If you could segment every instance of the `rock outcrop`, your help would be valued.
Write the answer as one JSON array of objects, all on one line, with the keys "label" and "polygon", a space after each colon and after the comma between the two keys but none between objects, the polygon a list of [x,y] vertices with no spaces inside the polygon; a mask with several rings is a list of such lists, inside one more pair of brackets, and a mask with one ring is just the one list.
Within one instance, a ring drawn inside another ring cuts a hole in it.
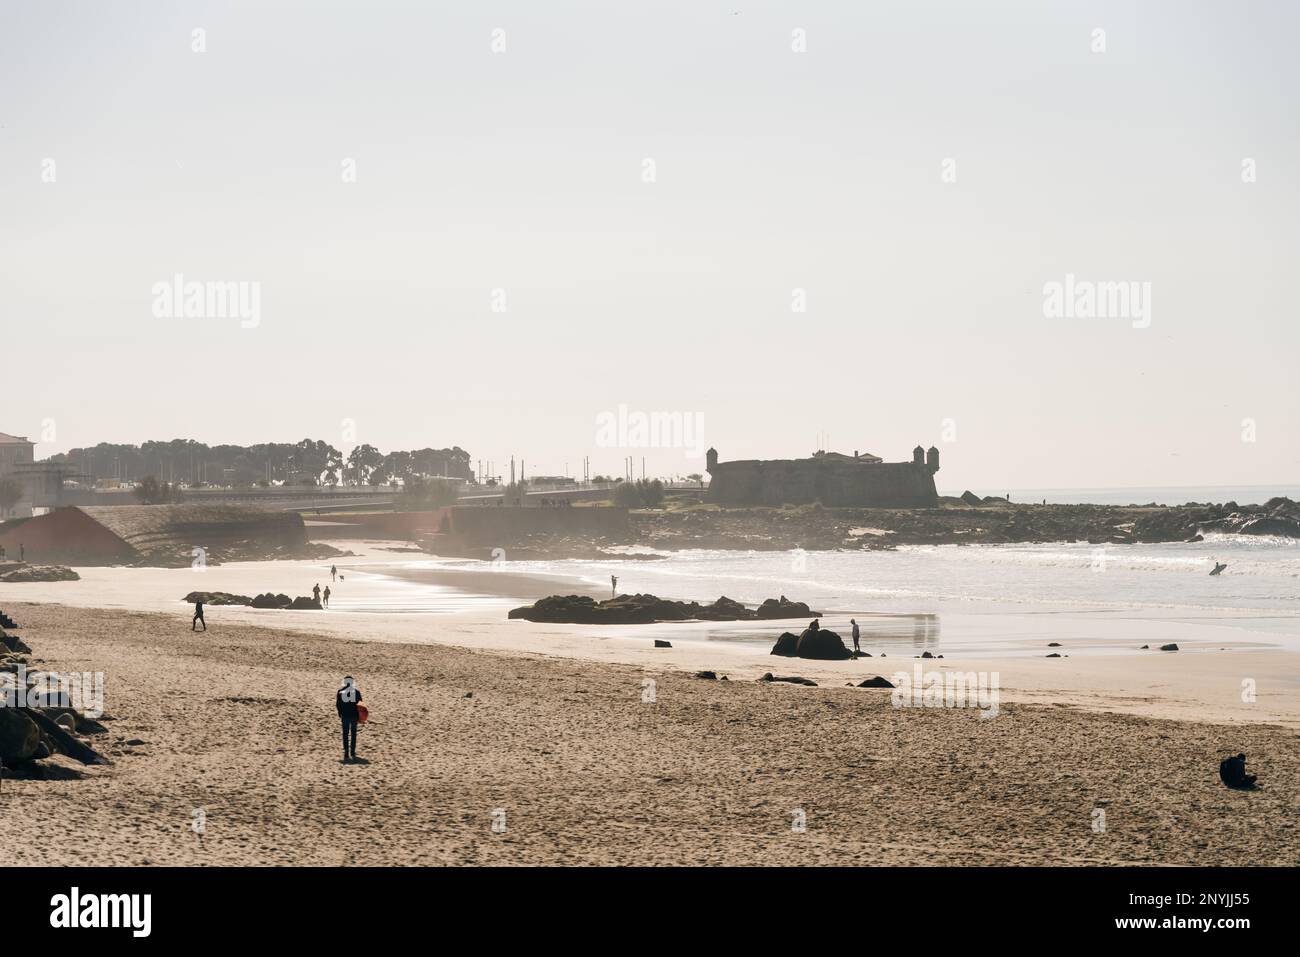
[{"label": "rock outcrop", "polygon": [[796,657],[819,660],[843,660],[851,658],[852,654],[838,634],[827,629],[807,628],[800,634],[796,647]]},{"label": "rock outcrop", "polygon": [[0,582],[8,583],[73,581],[80,580],[79,574],[72,569],[61,565],[19,565],[21,566],[0,571]]},{"label": "rock outcrop", "polygon": [[252,604],[253,599],[249,597],[225,592],[191,592],[185,596],[184,602],[192,603],[201,602],[207,605],[215,606],[232,605],[247,606]]},{"label": "rock outcrop", "polygon": [[588,596],[572,595],[555,595],[540,599],[532,605],[510,610],[508,618],[539,622],[595,624],[639,624],[690,620],[737,621],[792,617],[817,617],[821,613],[807,609],[806,604],[785,599],[768,599],[756,610],[724,596],[709,604],[669,600],[647,594],[620,595],[602,602]]},{"label": "rock outcrop", "polygon": [[[78,713],[72,706],[75,702],[63,683],[54,681],[57,676],[32,667],[28,659],[31,649],[22,641],[0,628],[0,763],[23,778],[66,778],[79,776],[65,768],[39,763],[58,753],[85,764],[104,764],[108,762],[77,736],[82,733],[100,733],[106,730],[99,722]],[[12,628],[13,622],[0,611],[0,617]]]}]

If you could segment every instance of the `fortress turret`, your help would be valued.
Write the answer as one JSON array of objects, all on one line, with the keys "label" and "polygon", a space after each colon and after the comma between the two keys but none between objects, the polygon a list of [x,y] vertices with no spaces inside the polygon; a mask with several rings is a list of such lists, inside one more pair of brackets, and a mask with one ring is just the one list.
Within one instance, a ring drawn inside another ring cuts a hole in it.
[{"label": "fortress turret", "polygon": [[923,466],[925,463],[925,450],[919,445],[913,449],[913,464]]},{"label": "fortress turret", "polygon": [[713,474],[718,464],[718,451],[714,448],[709,448],[706,453],[706,471]]},{"label": "fortress turret", "polygon": [[926,457],[926,465],[932,473],[939,471],[939,451],[937,447],[931,446],[927,452]]}]

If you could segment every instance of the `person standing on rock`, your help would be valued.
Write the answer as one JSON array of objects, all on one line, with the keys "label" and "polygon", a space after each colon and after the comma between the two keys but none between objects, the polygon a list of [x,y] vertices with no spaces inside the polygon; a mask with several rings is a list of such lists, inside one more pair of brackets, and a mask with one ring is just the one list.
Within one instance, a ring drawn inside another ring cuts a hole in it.
[{"label": "person standing on rock", "polygon": [[319,583],[316,583],[313,589],[313,597],[317,604],[321,603],[320,602],[321,594],[321,589]]},{"label": "person standing on rock", "polygon": [[356,761],[356,739],[359,716],[358,706],[362,700],[362,696],[352,676],[345,676],[342,686],[336,694],[336,709],[341,720],[344,757],[343,762]]},{"label": "person standing on rock", "polygon": [[192,620],[192,631],[196,630],[197,623],[202,622],[204,626],[203,630],[206,631],[206,622],[204,618],[203,601],[196,601],[194,613]]},{"label": "person standing on rock", "polygon": [[860,631],[859,626],[855,619],[850,619],[850,621],[852,628],[851,634],[853,643],[853,649],[855,654],[860,654],[860,648],[859,643]]}]

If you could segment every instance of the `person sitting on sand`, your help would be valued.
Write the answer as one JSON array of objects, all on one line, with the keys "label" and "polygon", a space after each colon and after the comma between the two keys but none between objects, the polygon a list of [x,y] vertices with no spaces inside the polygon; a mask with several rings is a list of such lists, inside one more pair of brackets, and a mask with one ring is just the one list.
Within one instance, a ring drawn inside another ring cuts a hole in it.
[{"label": "person sitting on sand", "polygon": [[850,619],[850,621],[852,628],[851,634],[853,643],[853,649],[855,654],[860,653],[859,639],[860,635],[859,625],[857,624],[855,619]]},{"label": "person sitting on sand", "polygon": [[345,676],[342,686],[336,694],[336,708],[341,721],[344,756],[343,762],[356,759],[356,737],[359,720],[358,706],[362,699],[361,691],[357,688],[353,676]]},{"label": "person sitting on sand", "polygon": [[323,598],[323,604],[325,608],[329,608],[329,603],[331,591],[329,586],[327,585],[324,589],[322,594]]},{"label": "person sitting on sand", "polygon": [[192,631],[195,631],[197,623],[202,622],[204,625],[204,631],[206,631],[206,622],[204,618],[203,601],[196,601],[194,613],[192,620]]},{"label": "person sitting on sand", "polygon": [[1254,789],[1257,776],[1244,773],[1246,758],[1244,752],[1224,759],[1220,765],[1219,771],[1221,778],[1227,787],[1235,789]]}]

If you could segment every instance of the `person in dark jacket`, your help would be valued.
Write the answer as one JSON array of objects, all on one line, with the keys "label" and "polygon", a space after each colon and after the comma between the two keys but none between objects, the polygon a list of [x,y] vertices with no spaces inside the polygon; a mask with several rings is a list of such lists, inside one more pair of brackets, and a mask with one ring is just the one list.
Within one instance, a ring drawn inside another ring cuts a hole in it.
[{"label": "person in dark jacket", "polygon": [[341,720],[344,756],[343,761],[356,760],[356,737],[359,720],[358,705],[362,700],[362,696],[352,676],[346,676],[341,687],[336,694],[336,709]]},{"label": "person in dark jacket", "polygon": [[197,623],[202,622],[204,626],[203,630],[206,631],[206,622],[204,616],[204,609],[202,601],[196,601],[194,613],[192,620],[192,631],[196,631]]},{"label": "person in dark jacket", "polygon": [[1227,787],[1237,789],[1254,789],[1257,776],[1245,773],[1246,757],[1244,753],[1238,753],[1235,757],[1231,756],[1223,760],[1220,765],[1220,776]]}]

